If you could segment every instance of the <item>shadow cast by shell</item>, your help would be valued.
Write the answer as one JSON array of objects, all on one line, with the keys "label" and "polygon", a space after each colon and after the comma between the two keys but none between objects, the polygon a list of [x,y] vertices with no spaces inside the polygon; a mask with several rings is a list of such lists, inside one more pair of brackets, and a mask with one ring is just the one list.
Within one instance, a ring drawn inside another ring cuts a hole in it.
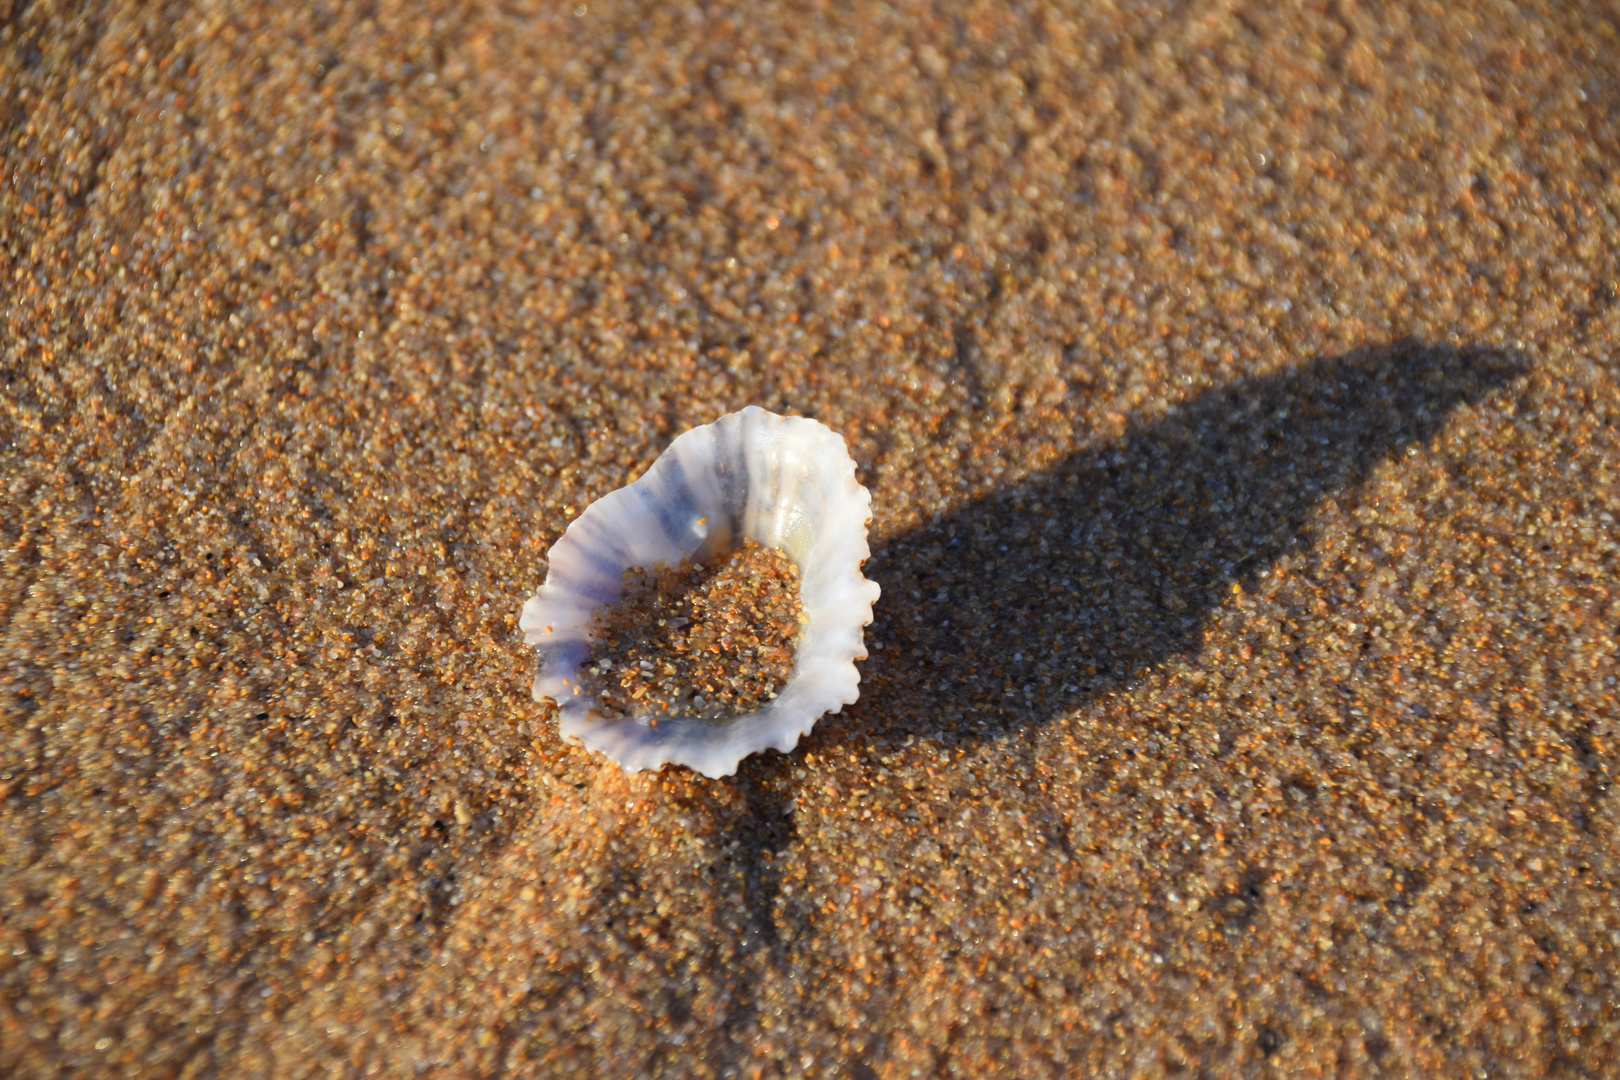
[{"label": "shadow cast by shell", "polygon": [[1123,687],[1168,656],[1196,649],[1205,621],[1234,587],[1248,588],[1284,555],[1305,545],[1308,518],[1322,502],[1363,482],[1375,466],[1433,438],[1456,408],[1474,403],[1527,367],[1522,357],[1496,350],[1432,347],[1410,342],[1356,352],[1214,389],[1104,445],[1090,446],[1016,485],[967,504],[914,532],[873,540],[880,557],[869,572],[889,598],[868,634],[873,654],[863,666],[862,700],[842,717],[827,717],[817,735],[858,728],[871,735],[982,738],[1066,715],[1096,694]]}]

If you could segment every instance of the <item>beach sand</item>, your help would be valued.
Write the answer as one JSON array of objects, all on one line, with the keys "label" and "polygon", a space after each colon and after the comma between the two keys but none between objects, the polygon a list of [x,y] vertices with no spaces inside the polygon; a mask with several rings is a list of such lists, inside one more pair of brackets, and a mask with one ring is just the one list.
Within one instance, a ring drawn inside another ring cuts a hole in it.
[{"label": "beach sand", "polygon": [[[591,1076],[608,1077],[1599,1077],[1620,1061],[1620,707],[1620,437],[1615,352],[1620,334],[1620,34],[1603,5],[1121,4],[1074,12],[1031,5],[331,4],[69,5],[11,2],[0,29],[0,1074],[19,1077]],[[817,418],[845,436],[873,498],[871,577],[882,585],[859,702],[719,782],[678,769],[632,776],[558,740],[516,623],[556,537],[589,502],[641,473],[675,434],[750,403]]]}]

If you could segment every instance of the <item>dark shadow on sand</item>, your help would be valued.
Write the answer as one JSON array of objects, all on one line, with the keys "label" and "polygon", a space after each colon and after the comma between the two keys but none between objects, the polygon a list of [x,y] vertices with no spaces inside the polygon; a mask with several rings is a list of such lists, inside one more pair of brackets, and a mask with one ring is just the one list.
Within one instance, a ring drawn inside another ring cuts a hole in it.
[{"label": "dark shadow on sand", "polygon": [[1236,584],[1248,589],[1265,570],[1305,543],[1306,521],[1323,500],[1360,485],[1377,465],[1433,438],[1456,408],[1474,403],[1527,368],[1523,357],[1497,350],[1435,347],[1410,342],[1363,350],[1213,389],[1105,445],[1090,446],[1015,486],[961,506],[925,528],[874,542],[881,555],[867,573],[883,586],[885,600],[868,642],[883,644],[863,666],[862,699],[848,714],[823,721],[835,731],[846,724],[886,738],[943,731],[965,740],[993,736],[1009,725],[1040,725],[1071,712],[1097,693],[1125,685],[1168,657],[1197,649],[1204,623]]}]

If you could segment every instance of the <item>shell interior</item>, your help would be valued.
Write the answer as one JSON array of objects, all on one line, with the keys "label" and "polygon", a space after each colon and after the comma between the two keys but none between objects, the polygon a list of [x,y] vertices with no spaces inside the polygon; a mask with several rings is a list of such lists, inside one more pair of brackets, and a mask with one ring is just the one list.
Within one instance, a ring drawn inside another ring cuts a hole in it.
[{"label": "shell interior", "polygon": [[[789,752],[822,716],[858,699],[859,674],[854,662],[867,656],[862,635],[880,591],[860,570],[870,553],[866,537],[871,502],[840,435],[811,419],[778,416],[755,405],[680,435],[642,478],[593,502],[552,547],[547,583],[525,604],[519,626],[541,657],[533,695],[558,702],[560,735],[602,753],[627,770],[652,769],[673,761],[715,778],[733,773],[743,756],[769,748]],[[689,555],[701,561],[741,546],[745,539],[781,549],[800,569],[800,602],[806,617],[790,680],[761,709],[720,720],[646,715],[612,719],[594,711],[596,702],[579,686],[577,670],[593,649],[587,628],[597,609],[621,597],[625,569],[677,563]]]}]

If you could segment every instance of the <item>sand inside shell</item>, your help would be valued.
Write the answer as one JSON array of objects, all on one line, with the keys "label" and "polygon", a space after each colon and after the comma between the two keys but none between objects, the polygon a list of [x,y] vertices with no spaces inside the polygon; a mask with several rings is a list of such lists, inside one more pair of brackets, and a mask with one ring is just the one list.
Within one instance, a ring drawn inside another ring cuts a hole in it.
[{"label": "sand inside shell", "polygon": [[743,547],[706,565],[685,558],[678,566],[632,567],[624,572],[625,592],[619,601],[602,609],[593,619],[589,633],[597,645],[580,669],[580,686],[597,700],[600,715],[617,718],[633,715],[690,716],[719,720],[762,707],[790,679],[804,615],[799,596],[799,570],[781,550],[746,540]]}]

